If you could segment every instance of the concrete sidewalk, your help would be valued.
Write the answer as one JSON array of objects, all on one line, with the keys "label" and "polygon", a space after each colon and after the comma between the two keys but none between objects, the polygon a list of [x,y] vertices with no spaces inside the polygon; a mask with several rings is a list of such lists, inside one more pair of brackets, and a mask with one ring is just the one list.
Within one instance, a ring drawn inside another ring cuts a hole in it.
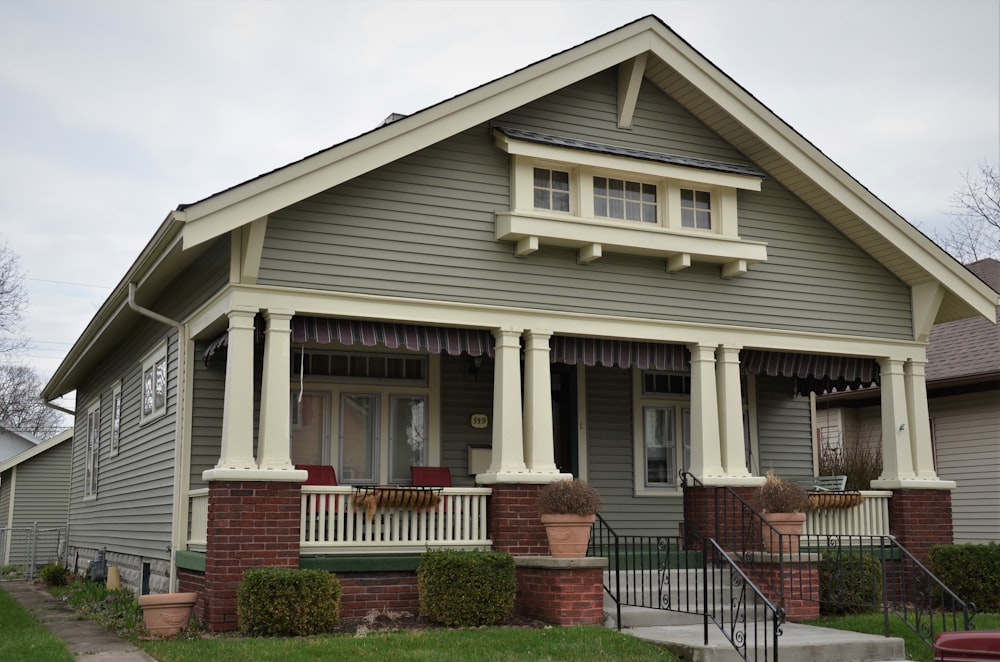
[{"label": "concrete sidewalk", "polygon": [[157,662],[153,658],[131,643],[116,636],[97,623],[84,617],[45,590],[25,581],[0,583],[0,587],[14,598],[48,630],[65,642],[70,652],[78,662]]}]

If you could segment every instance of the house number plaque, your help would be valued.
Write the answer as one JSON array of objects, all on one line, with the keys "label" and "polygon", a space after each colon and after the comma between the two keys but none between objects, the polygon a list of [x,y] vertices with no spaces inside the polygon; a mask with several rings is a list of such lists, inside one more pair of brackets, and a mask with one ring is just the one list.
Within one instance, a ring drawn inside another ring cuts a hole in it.
[{"label": "house number plaque", "polygon": [[475,429],[484,429],[488,427],[489,423],[489,419],[487,414],[478,413],[480,414],[472,414],[470,418],[470,426]]}]

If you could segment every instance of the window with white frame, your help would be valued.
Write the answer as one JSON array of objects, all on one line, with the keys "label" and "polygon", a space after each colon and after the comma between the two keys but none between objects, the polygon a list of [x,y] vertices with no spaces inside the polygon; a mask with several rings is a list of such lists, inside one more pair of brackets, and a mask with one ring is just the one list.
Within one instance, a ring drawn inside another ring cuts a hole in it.
[{"label": "window with white frame", "polygon": [[121,390],[121,382],[117,381],[112,389],[112,399],[110,451],[110,456],[117,456],[119,451],[120,442],[121,424],[122,395]]},{"label": "window with white frame", "polygon": [[679,158],[574,141],[576,148],[558,144],[561,139],[521,139],[513,137],[528,133],[501,129],[495,130],[496,144],[511,155],[511,211],[497,213],[496,238],[517,242],[515,253],[523,257],[547,244],[582,248],[580,262],[589,262],[607,252],[663,256],[672,260],[668,267],[673,272],[699,261],[722,264],[724,278],[744,273],[749,264],[766,261],[766,244],[740,239],[738,229],[737,190],[760,191],[762,174],[750,167]]},{"label": "window with white frame", "polygon": [[[432,403],[432,384],[437,378],[439,357],[399,353],[375,353],[311,350],[293,352],[293,374],[298,384],[291,388],[292,456],[295,464],[331,464],[336,468],[339,481],[346,484],[406,484],[411,480],[410,467],[428,465],[437,447]],[[333,445],[325,431],[331,428],[335,431]]]},{"label": "window with white frame", "polygon": [[167,341],[163,340],[142,362],[141,367],[142,390],[141,395],[140,424],[144,424],[160,417],[166,413],[168,382]]},{"label": "window with white frame", "polygon": [[93,499],[97,497],[100,447],[100,434],[101,408],[100,397],[87,409],[87,418],[84,484],[84,499]]},{"label": "window with white frame", "polygon": [[[691,373],[648,371],[636,370],[635,397],[635,492],[639,495],[679,494],[680,473],[690,469],[692,437],[691,404]],[[743,401],[743,429],[748,467],[753,467],[755,441],[752,432],[750,398],[753,390],[749,385],[753,383],[744,377],[741,389]]]}]

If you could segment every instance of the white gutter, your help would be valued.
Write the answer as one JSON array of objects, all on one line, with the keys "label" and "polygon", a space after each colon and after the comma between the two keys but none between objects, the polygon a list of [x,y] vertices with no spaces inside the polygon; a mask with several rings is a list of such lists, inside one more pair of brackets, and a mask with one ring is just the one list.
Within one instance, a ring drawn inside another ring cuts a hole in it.
[{"label": "white gutter", "polygon": [[127,307],[141,315],[177,330],[178,334],[178,394],[175,416],[175,451],[171,530],[169,550],[169,592],[177,592],[178,586],[176,559],[176,551],[187,541],[181,538],[181,519],[186,525],[187,513],[187,493],[189,485],[188,452],[189,445],[184,443],[184,416],[187,399],[187,379],[188,347],[190,340],[187,336],[187,329],[186,325],[137,304],[135,297],[137,288],[136,283],[129,281]]}]

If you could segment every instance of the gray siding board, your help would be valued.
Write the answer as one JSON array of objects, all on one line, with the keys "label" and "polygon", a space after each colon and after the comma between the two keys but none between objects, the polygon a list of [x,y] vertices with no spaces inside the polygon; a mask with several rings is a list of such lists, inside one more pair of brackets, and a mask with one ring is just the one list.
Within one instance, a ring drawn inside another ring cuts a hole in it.
[{"label": "gray siding board", "polygon": [[491,425],[493,421],[493,363],[485,360],[477,378],[470,374],[468,356],[457,357],[441,355],[441,465],[450,468],[454,486],[473,486],[474,476],[468,475],[468,446],[479,446],[492,447],[492,426],[482,429],[473,429],[469,423],[472,414],[483,413],[489,414]]},{"label": "gray siding board", "polygon": [[587,449],[588,481],[600,492],[602,500],[601,514],[618,535],[676,535],[679,523],[683,518],[683,503],[680,494],[662,497],[634,497],[633,467],[632,392],[630,370],[594,367],[586,369]]},{"label": "gray siding board", "polygon": [[[219,461],[224,403],[225,369],[224,356],[217,356],[207,367],[201,360],[195,361],[192,406],[191,458],[190,489],[197,489],[207,487],[207,483],[202,478],[202,472],[214,467]],[[195,353],[196,358],[202,356],[207,346],[207,340],[196,344]]]},{"label": "gray siding board", "polygon": [[792,397],[792,379],[757,376],[756,381],[757,419],[759,454],[759,467],[761,475],[771,468],[781,477],[791,480],[807,480],[813,476],[811,418],[808,398]]},{"label": "gray siding board", "polygon": [[30,526],[35,522],[44,527],[66,526],[68,518],[68,502],[69,498],[68,483],[72,448],[70,443],[65,442],[18,465],[12,526]]},{"label": "gray siding board", "polygon": [[[494,214],[509,207],[509,157],[493,145],[488,126],[481,125],[270,216],[259,283],[429,299],[707,323],[723,320],[739,325],[902,338],[911,338],[909,289],[812,210],[773,182],[765,181],[761,192],[739,191],[740,231],[744,238],[768,242],[770,259],[737,279],[721,280],[717,267],[702,264],[675,274],[665,273],[662,259],[611,254],[585,267],[577,265],[573,250],[546,247],[526,258],[515,258],[510,243],[494,241]],[[614,76],[606,72],[496,119],[496,123],[605,143],[746,163],[742,155],[649,85],[644,84],[633,130],[617,129]]]},{"label": "gray siding board", "polygon": [[5,528],[11,526],[9,521],[10,517],[10,501],[12,493],[12,489],[11,485],[13,472],[13,468],[4,472],[0,477],[0,528]]}]

